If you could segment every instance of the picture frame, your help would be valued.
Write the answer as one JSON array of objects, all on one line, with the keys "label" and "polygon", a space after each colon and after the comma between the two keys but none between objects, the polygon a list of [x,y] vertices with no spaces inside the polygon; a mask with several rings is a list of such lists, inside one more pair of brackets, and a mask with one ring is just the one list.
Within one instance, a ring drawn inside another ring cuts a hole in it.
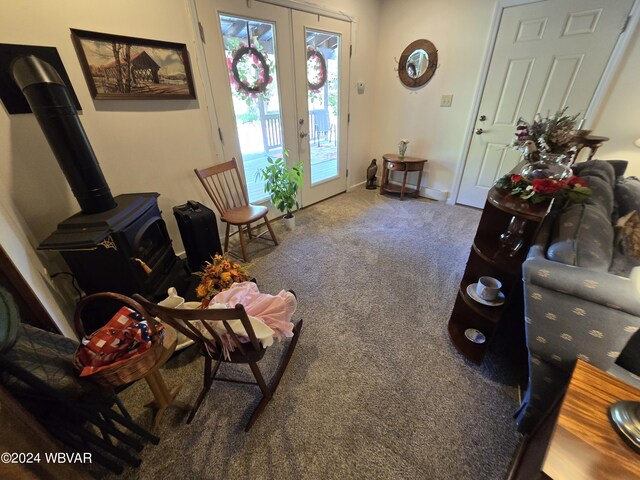
[{"label": "picture frame", "polygon": [[185,44],[74,29],[70,29],[73,42],[92,98],[100,100],[117,99],[196,99],[188,52]]}]

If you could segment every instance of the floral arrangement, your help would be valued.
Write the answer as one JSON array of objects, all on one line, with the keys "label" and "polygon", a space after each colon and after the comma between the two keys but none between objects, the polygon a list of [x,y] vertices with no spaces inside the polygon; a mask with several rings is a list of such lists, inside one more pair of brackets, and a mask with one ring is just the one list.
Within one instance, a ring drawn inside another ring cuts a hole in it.
[{"label": "floral arrangement", "polygon": [[195,274],[201,277],[201,281],[196,290],[196,294],[202,301],[202,307],[206,308],[213,297],[222,291],[230,288],[233,284],[250,280],[248,272],[248,265],[237,263],[225,256],[219,255],[215,255],[211,262],[207,262],[202,272],[198,272]]},{"label": "floral arrangement", "polygon": [[592,193],[585,180],[577,176],[571,176],[564,180],[557,180],[549,178],[534,179],[531,183],[527,182],[522,175],[516,174],[507,174],[497,181],[496,186],[507,191],[509,196],[516,196],[531,203],[536,204],[552,199],[562,199],[566,198],[569,202],[576,203],[581,203],[591,196]]},{"label": "floral arrangement", "polygon": [[579,114],[573,115],[566,115],[567,106],[557,112],[552,116],[542,118],[539,112],[536,116],[533,123],[527,122],[521,118],[518,121],[514,140],[507,146],[521,151],[526,154],[530,154],[536,151],[551,153],[565,153],[575,145],[576,127],[576,120]]}]

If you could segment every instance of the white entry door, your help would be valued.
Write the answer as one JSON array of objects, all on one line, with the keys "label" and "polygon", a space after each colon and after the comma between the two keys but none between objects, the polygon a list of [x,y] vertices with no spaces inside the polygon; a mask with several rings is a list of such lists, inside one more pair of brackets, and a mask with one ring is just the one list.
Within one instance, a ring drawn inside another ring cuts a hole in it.
[{"label": "white entry door", "polygon": [[306,206],[345,191],[346,187],[346,175],[349,74],[350,26],[348,22],[294,10],[292,19],[296,89],[296,101],[298,116],[299,157],[305,166],[305,180],[301,195]]},{"label": "white entry door", "polygon": [[513,139],[519,117],[532,122],[537,112],[544,116],[568,106],[567,114],[585,113],[588,108],[634,0],[548,0],[536,3],[504,9],[478,114],[475,130],[468,153],[456,203],[483,208],[488,191],[497,179],[515,167],[520,159],[520,153],[504,147]]},{"label": "white entry door", "polygon": [[[268,159],[285,155],[289,165],[303,161],[304,183],[300,195],[301,204],[306,206],[346,190],[347,121],[350,27],[348,22],[327,18],[257,1],[241,2],[234,0],[196,0],[198,17],[205,33],[205,55],[212,86],[225,157],[239,159],[251,203],[266,201],[268,194],[264,192],[264,183],[257,174],[266,164]],[[265,82],[266,91],[254,91],[261,82]]]}]

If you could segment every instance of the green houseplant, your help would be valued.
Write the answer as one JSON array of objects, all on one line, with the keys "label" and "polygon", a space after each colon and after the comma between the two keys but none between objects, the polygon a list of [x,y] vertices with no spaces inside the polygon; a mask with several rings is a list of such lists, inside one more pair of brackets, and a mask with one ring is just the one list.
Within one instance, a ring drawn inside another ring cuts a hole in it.
[{"label": "green houseplant", "polygon": [[[299,203],[297,197],[297,193],[303,182],[303,172],[302,161],[293,166],[288,166],[284,158],[279,157],[274,159],[268,156],[266,166],[257,172],[257,178],[265,180],[264,191],[270,195],[271,202],[280,212],[285,213],[284,219],[294,219],[292,209],[299,209]],[[292,220],[291,226],[295,225]]]}]

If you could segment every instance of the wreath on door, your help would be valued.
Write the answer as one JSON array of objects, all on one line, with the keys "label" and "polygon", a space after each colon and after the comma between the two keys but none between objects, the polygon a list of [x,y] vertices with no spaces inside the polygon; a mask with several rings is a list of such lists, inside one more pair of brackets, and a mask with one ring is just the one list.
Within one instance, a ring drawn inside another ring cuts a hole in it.
[{"label": "wreath on door", "polygon": [[261,94],[265,95],[264,101],[267,101],[266,95],[268,85],[274,80],[270,74],[271,67],[268,58],[257,47],[242,45],[232,55],[232,57],[227,59],[231,82],[237,93],[243,100],[254,99]]},{"label": "wreath on door", "polygon": [[326,59],[320,51],[308,45],[307,50],[307,78],[309,91],[317,92],[324,87],[327,81],[327,68]]}]

